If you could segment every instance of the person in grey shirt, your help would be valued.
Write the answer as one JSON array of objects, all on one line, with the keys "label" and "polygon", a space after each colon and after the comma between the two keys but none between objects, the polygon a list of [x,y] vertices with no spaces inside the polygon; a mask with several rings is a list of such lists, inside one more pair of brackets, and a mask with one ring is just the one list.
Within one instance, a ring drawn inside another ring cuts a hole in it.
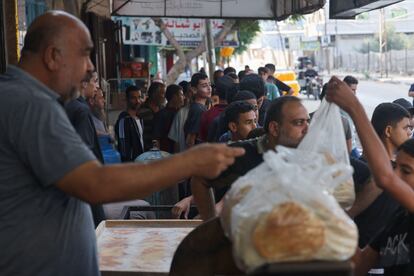
[{"label": "person in grey shirt", "polygon": [[86,74],[94,69],[89,57],[93,46],[87,27],[79,19],[65,12],[49,11],[33,21],[26,34],[21,58],[17,67],[10,66],[5,74],[0,76],[0,264],[0,275],[99,275],[94,227],[90,210],[86,203],[94,204],[142,198],[192,175],[214,177],[234,162],[234,158],[244,153],[243,149],[231,149],[223,145],[210,145],[200,146],[171,158],[148,164],[127,164],[115,166],[102,166],[90,150],[83,142],[70,123],[61,104],[74,96]]}]

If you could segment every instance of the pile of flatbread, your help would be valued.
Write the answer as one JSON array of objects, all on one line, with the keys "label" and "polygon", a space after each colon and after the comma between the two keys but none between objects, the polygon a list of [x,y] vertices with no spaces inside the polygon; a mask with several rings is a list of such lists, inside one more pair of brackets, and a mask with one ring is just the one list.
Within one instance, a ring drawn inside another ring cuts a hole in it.
[{"label": "pile of flatbread", "polygon": [[351,170],[339,164],[326,165],[326,157],[315,152],[313,168],[309,169],[289,160],[293,160],[282,153],[267,152],[264,156],[265,162],[237,180],[226,195],[221,216],[222,225],[227,236],[232,240],[234,255],[239,268],[250,271],[266,263],[297,261],[324,260],[345,260],[350,258],[354,253],[357,246],[358,235],[356,226],[343,210],[328,189],[327,183],[339,182],[336,186],[343,182],[345,178],[338,175],[351,177]]}]

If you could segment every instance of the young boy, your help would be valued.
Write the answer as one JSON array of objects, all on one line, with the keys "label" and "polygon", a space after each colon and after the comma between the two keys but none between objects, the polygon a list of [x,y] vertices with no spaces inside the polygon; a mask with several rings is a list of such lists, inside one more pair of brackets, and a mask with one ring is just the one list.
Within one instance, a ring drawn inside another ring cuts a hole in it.
[{"label": "young boy", "polygon": [[[256,120],[257,120],[256,116],[255,107],[251,104],[244,101],[237,101],[232,103],[225,109],[225,113],[224,117],[229,130],[231,134],[231,141],[236,141],[245,140],[250,132],[251,131],[256,128]],[[224,142],[223,140],[219,142]]]},{"label": "young boy", "polygon": [[186,138],[187,149],[200,142],[198,141],[198,137],[200,129],[200,123],[202,114],[207,111],[206,104],[207,100],[211,97],[212,88],[209,79],[205,74],[201,73],[197,73],[192,76],[191,85],[195,92],[194,98],[194,102],[190,105],[188,117],[184,125],[184,131]]},{"label": "young boy", "polygon": [[375,132],[361,104],[356,97],[350,87],[336,77],[332,77],[328,85],[327,100],[335,103],[349,114],[354,122],[361,142],[364,150],[364,154],[368,162],[376,184],[391,194],[403,207],[393,221],[388,224],[385,230],[381,233],[367,246],[362,250],[358,249],[353,259],[355,263],[356,275],[366,275],[367,271],[380,261],[384,269],[384,275],[413,275],[413,262],[412,256],[413,247],[410,240],[413,240],[412,215],[414,211],[414,141],[410,139],[400,146],[395,159],[395,172],[389,161],[389,157],[381,141]]}]

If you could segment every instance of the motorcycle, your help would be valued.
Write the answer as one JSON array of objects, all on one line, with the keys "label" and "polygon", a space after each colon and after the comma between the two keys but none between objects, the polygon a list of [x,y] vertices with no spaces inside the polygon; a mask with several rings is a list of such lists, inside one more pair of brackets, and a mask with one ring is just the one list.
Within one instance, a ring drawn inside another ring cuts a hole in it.
[{"label": "motorcycle", "polygon": [[318,77],[306,77],[306,93],[308,100],[312,95],[314,98],[314,100],[318,100],[321,92],[322,86],[321,82],[323,81]]}]

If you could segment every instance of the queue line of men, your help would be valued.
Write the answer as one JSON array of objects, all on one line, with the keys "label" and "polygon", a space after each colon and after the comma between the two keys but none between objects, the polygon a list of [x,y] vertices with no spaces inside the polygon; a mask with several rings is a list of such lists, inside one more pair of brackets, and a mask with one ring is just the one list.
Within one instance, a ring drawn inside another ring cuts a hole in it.
[{"label": "queue line of men", "polygon": [[[21,59],[17,67],[11,65],[0,79],[3,89],[0,95],[0,190],[0,219],[0,245],[4,250],[0,251],[0,269],[2,275],[99,275],[93,220],[88,203],[95,204],[140,198],[175,184],[182,179],[192,177],[193,197],[203,218],[216,214],[221,206],[202,206],[206,201],[208,187],[214,187],[217,199],[231,186],[232,181],[249,170],[253,161],[260,163],[261,153],[278,145],[296,147],[307,131],[309,120],[308,113],[298,98],[287,96],[272,101],[265,113],[263,125],[265,134],[252,140],[235,143],[230,147],[222,144],[196,145],[200,136],[194,132],[198,119],[181,120],[187,150],[168,159],[148,164],[124,164],[120,166],[103,166],[75,129],[62,105],[74,98],[88,80],[94,69],[89,57],[93,46],[87,28],[76,18],[64,12],[50,11],[37,18],[28,29]],[[326,98],[340,106],[353,120],[363,147],[363,157],[368,163],[374,183],[389,194],[398,203],[397,214],[391,210],[390,219],[381,218],[380,224],[363,250],[359,250],[354,258],[358,275],[363,275],[379,260],[387,275],[413,275],[411,214],[414,210],[414,141],[410,139],[412,127],[410,111],[395,104],[378,106],[379,117],[374,116],[371,123],[351,87],[334,77],[328,82]],[[243,138],[242,132],[236,133],[232,108],[244,110],[252,116],[262,107],[265,93],[263,80],[260,76],[246,74],[234,96],[242,100],[230,104],[224,112],[224,124],[232,134],[232,139]],[[154,88],[142,118],[152,122],[161,108],[157,103],[164,93],[161,85]],[[197,105],[205,104],[204,97],[212,92],[205,74],[195,76],[191,86],[196,89]],[[203,106],[189,106],[188,114],[205,114]],[[257,107],[247,101],[252,99],[248,94],[255,94]],[[85,102],[94,103],[97,93]],[[135,102],[143,97],[134,92]],[[397,240],[397,247],[388,243]],[[219,114],[215,119],[221,124]],[[148,129],[142,121],[143,129]],[[379,220],[374,216],[368,219]],[[251,124],[250,116],[246,121]]]}]

